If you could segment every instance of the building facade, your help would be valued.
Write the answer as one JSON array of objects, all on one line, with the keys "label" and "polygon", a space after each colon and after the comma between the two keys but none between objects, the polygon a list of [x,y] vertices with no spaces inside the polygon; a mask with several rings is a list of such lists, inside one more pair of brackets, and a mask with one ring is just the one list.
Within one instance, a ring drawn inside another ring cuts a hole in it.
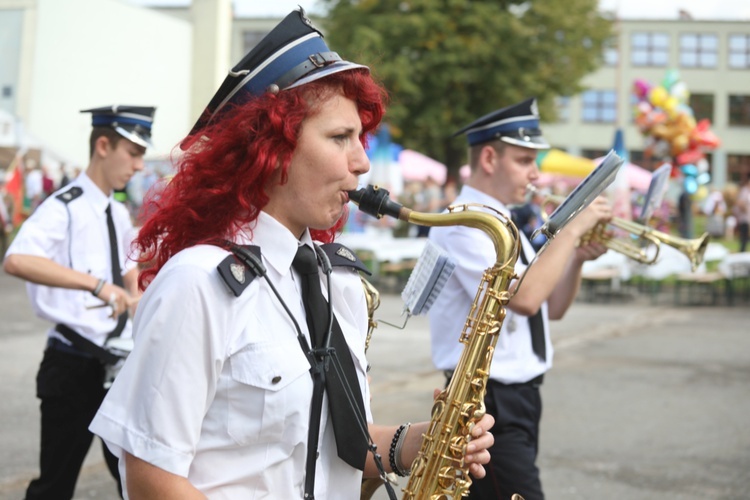
[{"label": "building facade", "polygon": [[[230,67],[241,59],[281,18],[240,18],[232,15],[231,0],[186,0],[182,7],[146,7],[130,5],[124,0],[0,0],[0,27],[10,42],[0,48],[0,107],[21,118],[33,134],[71,156],[81,157],[88,124],[74,118],[78,109],[113,102],[131,101],[159,106],[153,135],[160,145],[158,153],[163,155],[188,131]],[[616,129],[622,130],[631,161],[651,169],[656,165],[643,156],[646,140],[634,124],[633,83],[637,78],[658,85],[668,72],[676,70],[690,93],[690,105],[697,118],[708,118],[722,144],[708,156],[713,185],[720,187],[750,175],[750,23],[739,21],[700,21],[684,16],[675,20],[617,20],[615,27],[616,35],[604,53],[604,65],[583,79],[584,91],[579,95],[559,98],[559,121],[544,124],[545,134],[555,147],[585,157],[596,158],[611,148]],[[136,25],[152,35],[144,38],[129,30]],[[106,59],[100,55],[103,47],[112,57]],[[93,25],[100,38],[90,36]]]},{"label": "building facade", "polygon": [[616,128],[622,129],[631,161],[651,169],[655,164],[643,155],[646,141],[634,123],[636,101],[633,94],[633,85],[637,78],[658,86],[670,72],[676,71],[690,93],[689,103],[697,119],[708,118],[712,125],[711,129],[721,141],[720,146],[707,155],[713,185],[721,187],[730,182],[737,183],[750,174],[750,22],[700,21],[684,16],[676,20],[620,20],[615,24],[616,37],[604,53],[604,65],[582,81],[586,91],[569,98],[561,98],[559,104],[559,122],[544,125],[545,134],[555,146],[577,155],[594,158],[611,148]]}]

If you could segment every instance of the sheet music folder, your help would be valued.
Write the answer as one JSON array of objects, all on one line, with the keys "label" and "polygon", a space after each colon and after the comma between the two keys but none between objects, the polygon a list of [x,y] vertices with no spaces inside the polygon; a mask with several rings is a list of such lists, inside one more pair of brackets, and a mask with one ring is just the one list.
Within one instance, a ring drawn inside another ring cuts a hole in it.
[{"label": "sheet music folder", "polygon": [[409,314],[414,315],[426,314],[432,305],[455,268],[455,263],[441,247],[428,239],[426,244],[413,270],[401,295],[402,299]]},{"label": "sheet music folder", "polygon": [[610,150],[604,159],[565,199],[549,217],[546,223],[534,232],[533,238],[540,232],[551,239],[566,225],[585,208],[614,181],[617,172],[624,162],[624,159],[617,155],[614,150]]}]

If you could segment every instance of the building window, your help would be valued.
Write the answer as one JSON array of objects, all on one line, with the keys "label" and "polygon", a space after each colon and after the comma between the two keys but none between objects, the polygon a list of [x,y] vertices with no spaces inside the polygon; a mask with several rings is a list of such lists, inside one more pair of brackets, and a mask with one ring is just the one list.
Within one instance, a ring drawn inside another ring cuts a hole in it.
[{"label": "building window", "polygon": [[750,95],[729,95],[729,126],[750,126]]},{"label": "building window", "polygon": [[666,33],[634,32],[631,37],[631,61],[634,66],[648,66],[663,67],[667,65],[669,53],[669,38]]},{"label": "building window", "polygon": [[657,168],[661,166],[664,162],[662,159],[653,157],[650,153],[648,154],[642,150],[628,150],[628,162],[632,163],[652,172]]},{"label": "building window", "polygon": [[746,155],[737,155],[729,154],[727,157],[727,177],[730,182],[738,183],[742,183],[745,179],[750,178],[750,156]]},{"label": "building window", "polygon": [[744,34],[737,34],[733,35],[729,35],[729,67],[735,69],[746,69],[750,68],[750,35]]},{"label": "building window", "polygon": [[680,63],[682,67],[691,68],[714,68],[717,66],[718,38],[715,34],[695,34],[691,33],[680,35]]},{"label": "building window", "polygon": [[243,32],[243,47],[244,53],[248,53],[267,35],[268,31],[255,31],[247,30]]},{"label": "building window", "polygon": [[697,122],[703,119],[707,119],[713,123],[714,117],[714,94],[690,94],[689,103],[690,107],[693,111],[694,116]]},{"label": "building window", "polygon": [[590,123],[614,123],[616,119],[616,93],[612,90],[589,90],[582,93],[583,113],[583,121]]},{"label": "building window", "polygon": [[619,61],[618,38],[613,37],[606,40],[604,44],[603,53],[603,61],[605,66],[614,67],[618,65]]},{"label": "building window", "polygon": [[570,97],[562,96],[555,98],[555,104],[557,115],[557,123],[566,123],[570,121]]}]

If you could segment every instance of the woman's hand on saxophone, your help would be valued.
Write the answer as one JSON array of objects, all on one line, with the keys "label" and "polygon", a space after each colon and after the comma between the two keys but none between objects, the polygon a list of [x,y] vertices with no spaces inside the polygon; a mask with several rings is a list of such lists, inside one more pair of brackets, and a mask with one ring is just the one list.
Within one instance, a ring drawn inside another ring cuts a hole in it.
[{"label": "woman's hand on saxophone", "polygon": [[[491,456],[489,450],[494,444],[494,436],[490,431],[495,422],[494,416],[486,413],[472,428],[470,433],[471,439],[467,446],[465,458],[465,462],[469,464],[469,471],[473,477],[480,479],[485,477],[486,471],[483,466],[490,462]],[[442,392],[439,388],[434,390],[434,400]]]},{"label": "woman's hand on saxophone", "polygon": [[486,473],[484,465],[490,462],[491,457],[489,450],[494,443],[494,436],[490,431],[495,422],[494,417],[489,414],[485,414],[474,426],[471,431],[472,438],[467,447],[465,458],[465,462],[469,464],[469,471],[473,477],[480,479],[485,477]]}]

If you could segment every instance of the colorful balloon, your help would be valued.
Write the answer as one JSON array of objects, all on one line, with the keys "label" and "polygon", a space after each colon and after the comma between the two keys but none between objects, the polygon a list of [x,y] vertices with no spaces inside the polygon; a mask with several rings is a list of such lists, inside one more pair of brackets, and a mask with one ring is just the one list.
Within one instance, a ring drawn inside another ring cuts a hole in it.
[{"label": "colorful balloon", "polygon": [[668,93],[664,87],[659,86],[651,89],[649,93],[649,101],[653,106],[658,107],[663,107],[664,103],[668,97]]},{"label": "colorful balloon", "polygon": [[666,89],[671,89],[673,85],[675,85],[680,79],[678,70],[673,69],[669,69],[662,81],[662,86]]},{"label": "colorful balloon", "polygon": [[637,79],[634,81],[633,90],[634,94],[640,99],[643,100],[647,99],[650,90],[652,86],[645,80],[641,79]]},{"label": "colorful balloon", "polygon": [[698,184],[694,177],[690,176],[685,176],[683,183],[683,187],[686,192],[691,195],[695,193],[698,188]]}]

